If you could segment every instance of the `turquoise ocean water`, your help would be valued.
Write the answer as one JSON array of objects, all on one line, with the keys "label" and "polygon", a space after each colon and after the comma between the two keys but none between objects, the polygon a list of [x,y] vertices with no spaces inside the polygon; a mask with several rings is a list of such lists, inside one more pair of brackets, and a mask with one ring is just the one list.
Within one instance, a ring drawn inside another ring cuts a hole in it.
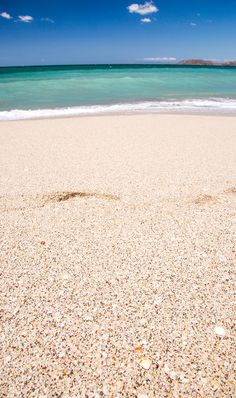
[{"label": "turquoise ocean water", "polygon": [[95,65],[80,66],[73,65],[69,66],[19,67],[0,67],[0,119],[20,119],[36,117],[106,113],[110,112],[161,111],[171,110],[175,111],[194,110],[203,111],[210,110],[222,112],[236,112],[236,67],[207,67],[168,65]]}]

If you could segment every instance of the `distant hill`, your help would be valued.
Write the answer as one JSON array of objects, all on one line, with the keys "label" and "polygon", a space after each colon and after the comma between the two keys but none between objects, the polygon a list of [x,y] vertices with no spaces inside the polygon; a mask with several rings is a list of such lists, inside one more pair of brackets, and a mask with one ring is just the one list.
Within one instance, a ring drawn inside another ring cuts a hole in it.
[{"label": "distant hill", "polygon": [[232,61],[220,62],[208,60],[200,59],[190,59],[186,60],[183,60],[178,63],[181,65],[202,65],[222,66],[236,66],[236,61]]},{"label": "distant hill", "polygon": [[231,61],[224,63],[224,65],[229,66],[236,66],[236,61]]}]

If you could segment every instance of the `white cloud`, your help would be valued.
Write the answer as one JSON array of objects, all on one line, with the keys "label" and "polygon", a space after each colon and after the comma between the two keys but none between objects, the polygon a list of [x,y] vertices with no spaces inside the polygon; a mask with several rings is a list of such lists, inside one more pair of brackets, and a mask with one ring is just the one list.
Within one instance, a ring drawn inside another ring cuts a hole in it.
[{"label": "white cloud", "polygon": [[9,19],[13,19],[12,18],[10,14],[6,12],[2,12],[0,15],[2,17],[9,20]]},{"label": "white cloud", "polygon": [[138,4],[136,3],[132,4],[129,6],[127,8],[130,13],[136,13],[142,15],[150,14],[152,13],[156,13],[158,10],[158,8],[156,7],[152,1],[148,1],[143,4]]},{"label": "white cloud", "polygon": [[168,61],[168,62],[172,61],[176,61],[177,59],[174,57],[149,57],[141,59],[144,61],[151,62],[159,62]]},{"label": "white cloud", "polygon": [[33,17],[28,15],[24,15],[26,16],[19,16],[19,19],[20,21],[25,23],[29,23],[33,21]]},{"label": "white cloud", "polygon": [[41,18],[41,21],[43,21],[51,23],[55,23],[55,21],[53,19],[46,17],[45,18]]},{"label": "white cloud", "polygon": [[190,25],[193,26],[197,26],[197,24],[193,22],[191,22]]},{"label": "white cloud", "polygon": [[142,18],[141,21],[143,23],[151,23],[152,22],[150,18]]}]

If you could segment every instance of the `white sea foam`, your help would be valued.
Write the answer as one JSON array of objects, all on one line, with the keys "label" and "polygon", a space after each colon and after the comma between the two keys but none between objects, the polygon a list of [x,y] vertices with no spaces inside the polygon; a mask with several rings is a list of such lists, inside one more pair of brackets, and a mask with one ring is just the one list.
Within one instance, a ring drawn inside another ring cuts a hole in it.
[{"label": "white sea foam", "polygon": [[215,111],[225,113],[225,112],[236,113],[236,99],[214,98],[210,99],[191,99],[179,101],[159,101],[135,103],[129,103],[110,105],[97,105],[50,109],[24,110],[16,109],[8,111],[0,111],[0,120],[17,120],[41,118],[53,118],[53,117],[93,115],[116,113],[155,112],[159,112],[172,111],[176,112],[189,111],[210,111],[214,112]]}]

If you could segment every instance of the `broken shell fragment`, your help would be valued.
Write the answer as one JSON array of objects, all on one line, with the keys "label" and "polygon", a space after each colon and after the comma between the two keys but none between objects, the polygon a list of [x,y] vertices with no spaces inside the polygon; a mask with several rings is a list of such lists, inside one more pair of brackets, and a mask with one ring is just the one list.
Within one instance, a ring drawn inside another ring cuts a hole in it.
[{"label": "broken shell fragment", "polygon": [[216,326],[214,329],[215,333],[220,337],[225,337],[226,333],[225,329],[224,328],[220,326]]},{"label": "broken shell fragment", "polygon": [[141,367],[146,370],[148,370],[150,367],[152,363],[151,360],[148,359],[148,358],[144,358],[142,359],[138,362]]}]

